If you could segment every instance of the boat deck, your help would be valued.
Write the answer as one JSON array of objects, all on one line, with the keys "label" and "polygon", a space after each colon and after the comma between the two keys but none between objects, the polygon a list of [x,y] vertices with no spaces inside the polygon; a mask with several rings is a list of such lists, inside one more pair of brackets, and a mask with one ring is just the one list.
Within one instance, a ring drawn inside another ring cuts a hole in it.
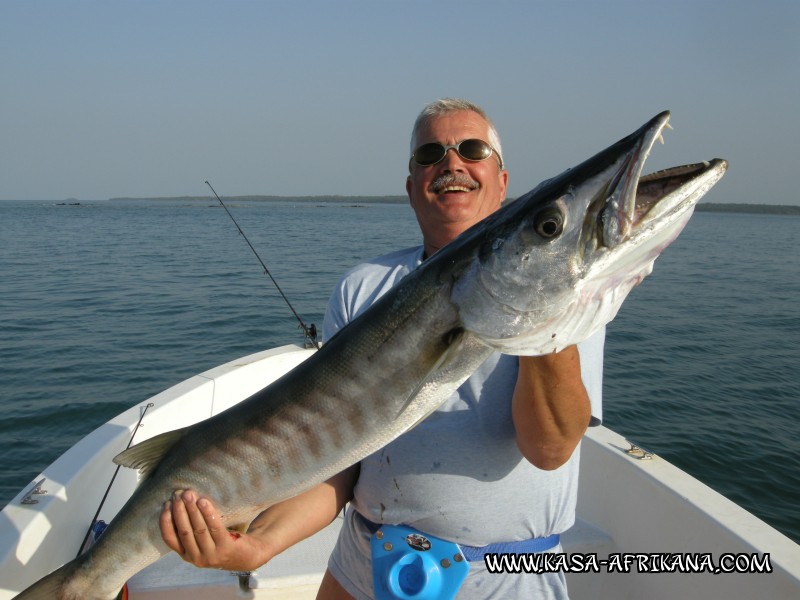
[{"label": "boat deck", "polygon": [[[596,554],[599,561],[615,553],[673,555],[706,554],[718,564],[721,555],[768,558],[770,573],[720,573],[642,572],[634,566],[629,572],[566,574],[572,600],[603,598],[665,600],[692,598],[735,600],[757,598],[783,599],[800,598],[800,546],[758,518],[656,455],[642,461],[642,453],[628,453],[631,443],[603,426],[589,429],[581,445],[581,465],[576,526],[561,537],[565,553]],[[35,479],[48,493],[36,496],[33,481],[0,513],[0,600],[11,600],[22,588],[74,557],[107,486],[115,469],[111,460],[128,442],[146,406],[147,410],[137,441],[217,413],[243,399],[304,359],[312,352],[295,347],[283,347],[248,356],[193,377],[124,412],[82,439]],[[196,569],[172,553],[133,577],[129,583],[132,600],[223,600],[227,598],[314,598],[341,523],[338,519],[332,526],[275,558],[253,576],[255,588],[243,596],[236,577],[224,571]],[[136,487],[136,473],[121,469],[99,517],[110,521]]]}]

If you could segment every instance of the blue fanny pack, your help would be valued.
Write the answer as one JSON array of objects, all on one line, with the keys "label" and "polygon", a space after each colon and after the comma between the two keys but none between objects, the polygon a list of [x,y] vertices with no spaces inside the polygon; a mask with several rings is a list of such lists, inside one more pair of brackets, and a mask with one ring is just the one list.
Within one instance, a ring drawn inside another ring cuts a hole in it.
[{"label": "blue fanny pack", "polygon": [[467,577],[470,562],[481,561],[486,553],[533,553],[546,551],[558,545],[560,538],[559,534],[515,542],[502,542],[480,547],[461,545],[429,535],[404,525],[379,525],[368,520],[356,513],[372,534],[370,542],[375,600],[452,600]]}]

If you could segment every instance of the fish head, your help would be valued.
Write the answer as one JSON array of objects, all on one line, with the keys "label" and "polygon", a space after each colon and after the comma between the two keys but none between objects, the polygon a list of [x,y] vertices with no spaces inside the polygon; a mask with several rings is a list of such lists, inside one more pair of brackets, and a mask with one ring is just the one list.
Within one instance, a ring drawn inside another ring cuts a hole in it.
[{"label": "fish head", "polygon": [[698,200],[723,176],[728,164],[720,159],[665,170],[642,176],[644,162],[669,121],[669,112],[662,112],[636,131],[581,164],[543,183],[464,233],[454,244],[474,250],[452,286],[451,300],[457,308],[463,327],[487,345],[505,354],[538,355],[557,351],[584,340],[614,318],[631,289],[651,272],[655,258],[675,239],[687,223]]}]

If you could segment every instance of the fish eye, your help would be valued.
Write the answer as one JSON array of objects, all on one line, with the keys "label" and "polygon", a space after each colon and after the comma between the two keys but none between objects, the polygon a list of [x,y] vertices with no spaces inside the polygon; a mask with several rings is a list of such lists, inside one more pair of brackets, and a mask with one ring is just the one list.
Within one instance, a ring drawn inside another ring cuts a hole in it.
[{"label": "fish eye", "polygon": [[534,223],[534,229],[539,235],[545,238],[553,238],[559,235],[563,231],[564,221],[564,217],[562,212],[555,208],[543,211],[536,216]]}]

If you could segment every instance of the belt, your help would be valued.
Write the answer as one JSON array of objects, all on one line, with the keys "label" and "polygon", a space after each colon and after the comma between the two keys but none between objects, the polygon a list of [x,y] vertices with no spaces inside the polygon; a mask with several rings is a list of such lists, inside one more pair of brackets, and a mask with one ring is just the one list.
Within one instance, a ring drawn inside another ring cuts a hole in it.
[{"label": "belt", "polygon": [[560,534],[553,534],[547,537],[531,538],[526,540],[494,543],[478,547],[459,544],[463,554],[468,561],[473,562],[483,560],[485,554],[525,554],[545,552],[557,546],[560,542]]},{"label": "belt", "polygon": [[[482,561],[485,554],[525,554],[545,552],[557,546],[560,542],[560,534],[553,534],[549,536],[528,539],[524,540],[492,543],[483,546],[470,546],[462,544],[458,545],[467,561],[471,562]],[[355,510],[355,515],[359,517],[372,535],[385,524],[374,523]]]}]

